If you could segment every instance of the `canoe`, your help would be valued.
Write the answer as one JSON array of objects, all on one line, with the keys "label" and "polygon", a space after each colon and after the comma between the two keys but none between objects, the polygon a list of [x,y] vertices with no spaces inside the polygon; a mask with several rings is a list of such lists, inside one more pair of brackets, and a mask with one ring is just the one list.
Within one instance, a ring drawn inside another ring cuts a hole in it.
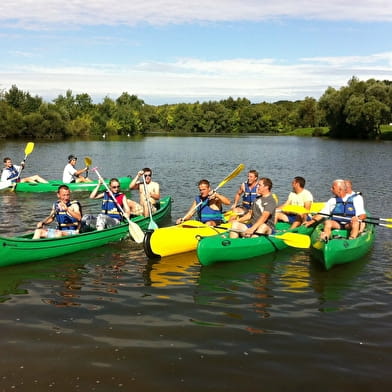
[{"label": "canoe", "polygon": [[[66,185],[70,188],[71,192],[78,191],[83,191],[90,192],[97,186],[98,180],[93,182],[85,183],[71,183],[65,184],[59,180],[51,180],[47,183],[17,183],[15,187],[15,191],[20,192],[32,192],[36,193],[49,192],[56,192],[60,185]],[[128,190],[131,179],[130,177],[120,177],[118,179],[120,183],[120,187],[122,191]],[[101,191],[106,189],[103,183],[99,189]],[[110,179],[104,180],[108,185]],[[11,187],[7,188],[4,188],[4,190],[11,189]]]},{"label": "canoe", "polygon": [[[57,238],[45,238],[34,240],[32,239],[33,233],[29,233],[21,236],[11,237],[0,237],[0,267],[42,260],[51,258],[97,247],[126,238],[129,234],[129,228],[128,223],[121,223],[121,224],[110,228],[98,231],[92,231],[74,235]],[[171,197],[168,196],[161,199],[160,207],[153,215],[154,221],[159,224],[171,214]],[[130,219],[136,223],[144,230],[148,228],[150,217],[138,216]]]},{"label": "canoe", "polygon": [[[197,246],[197,256],[200,263],[205,266],[220,262],[226,262],[242,260],[264,255],[278,251],[287,248],[289,241],[282,239],[282,238],[299,238],[301,243],[304,237],[307,246],[311,245],[310,244],[309,236],[314,229],[301,226],[294,229],[289,229],[289,223],[278,222],[276,226],[276,232],[272,235],[264,235],[256,237],[246,238],[229,238],[229,232],[227,231],[221,234],[203,238],[201,238]],[[301,234],[305,237],[300,236],[298,237],[294,234]],[[298,241],[294,240],[294,243]]]},{"label": "canoe", "polygon": [[195,220],[188,220],[181,224],[157,229],[153,231],[147,231],[143,242],[144,250],[148,258],[153,259],[192,251],[196,249],[198,242],[198,235],[203,237],[215,235],[223,232],[232,224],[226,223],[221,225],[223,229],[212,227]]},{"label": "canoe", "polygon": [[366,255],[372,247],[375,239],[375,225],[367,223],[364,232],[354,239],[348,239],[349,235],[349,230],[332,230],[331,237],[332,237],[328,242],[320,241],[320,234],[323,229],[323,225],[318,225],[311,236],[311,249],[313,257],[320,262],[327,271],[335,265],[349,263],[359,259]]}]

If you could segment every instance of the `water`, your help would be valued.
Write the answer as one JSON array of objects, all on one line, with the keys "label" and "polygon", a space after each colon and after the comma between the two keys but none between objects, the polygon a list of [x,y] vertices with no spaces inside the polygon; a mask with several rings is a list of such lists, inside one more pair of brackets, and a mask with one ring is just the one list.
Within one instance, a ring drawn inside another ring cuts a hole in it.
[{"label": "water", "polygon": [[[326,271],[313,261],[306,250],[288,249],[277,254],[239,262],[201,268],[193,253],[169,257],[158,262],[147,261],[141,246],[127,241],[46,261],[5,268],[0,270],[1,342],[0,391],[116,391],[251,391],[255,390],[276,391],[365,391],[388,390],[392,385],[390,370],[392,351],[390,336],[392,280],[392,229],[379,227],[373,251],[362,260]],[[39,173],[46,178],[59,178],[68,155],[74,152],[79,158],[78,167],[82,166],[82,158],[88,154],[105,177],[133,175],[145,165],[153,168],[153,179],[161,183],[162,193],[174,196],[172,221],[186,213],[197,191],[196,182],[205,177],[215,186],[240,163],[246,164],[245,172],[222,188],[221,192],[232,198],[248,169],[255,168],[263,175],[272,178],[275,192],[283,202],[289,193],[292,177],[303,175],[317,201],[327,200],[332,180],[340,177],[352,179],[356,190],[362,191],[368,208],[375,216],[391,217],[391,142],[351,142],[290,137],[191,138],[152,137],[138,140],[38,143],[28,159],[24,175]],[[2,194],[0,198],[0,235],[5,236],[23,233],[48,214],[54,195]],[[22,159],[25,143],[3,142],[0,146],[1,156],[10,155],[16,163]],[[74,194],[83,204],[85,213],[95,213],[100,204],[84,194]]]}]

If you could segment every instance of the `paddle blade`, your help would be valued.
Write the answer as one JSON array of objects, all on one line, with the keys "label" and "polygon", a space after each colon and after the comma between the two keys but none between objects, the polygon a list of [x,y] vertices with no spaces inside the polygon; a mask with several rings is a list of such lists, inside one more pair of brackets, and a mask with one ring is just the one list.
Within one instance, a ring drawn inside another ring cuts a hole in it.
[{"label": "paddle blade", "polygon": [[310,237],[304,234],[292,233],[285,233],[281,235],[274,235],[275,238],[283,240],[285,244],[291,247],[300,248],[309,248],[311,244],[311,242]]},{"label": "paddle blade", "polygon": [[34,143],[32,142],[28,142],[25,148],[25,154],[26,158],[33,150],[34,148]]},{"label": "paddle blade", "polygon": [[151,219],[149,223],[148,228],[150,230],[154,230],[159,228],[157,224]]},{"label": "paddle blade", "polygon": [[281,210],[284,212],[295,214],[306,214],[311,212],[305,208],[301,206],[291,205],[285,205],[287,206],[283,206]]},{"label": "paddle blade", "polygon": [[91,157],[86,157],[85,156],[84,161],[86,167],[91,167],[92,165],[92,161]]},{"label": "paddle blade", "polygon": [[243,164],[239,164],[237,168],[231,173],[223,180],[220,183],[216,189],[217,189],[223,186],[228,182],[237,176],[245,167],[245,165]]},{"label": "paddle blade", "polygon": [[142,243],[144,239],[144,235],[145,235],[141,228],[134,222],[133,222],[130,220],[128,220],[129,226],[129,232],[131,236],[136,243]]}]

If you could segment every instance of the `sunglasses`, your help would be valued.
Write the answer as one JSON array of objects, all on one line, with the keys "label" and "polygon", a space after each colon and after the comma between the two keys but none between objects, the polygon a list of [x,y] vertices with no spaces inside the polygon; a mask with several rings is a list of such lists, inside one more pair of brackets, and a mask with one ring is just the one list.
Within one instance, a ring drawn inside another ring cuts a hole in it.
[{"label": "sunglasses", "polygon": [[144,177],[151,177],[153,175],[149,174],[144,174]]},{"label": "sunglasses", "polygon": [[115,186],[111,186],[111,188],[116,189],[121,187],[118,185],[113,185]]}]

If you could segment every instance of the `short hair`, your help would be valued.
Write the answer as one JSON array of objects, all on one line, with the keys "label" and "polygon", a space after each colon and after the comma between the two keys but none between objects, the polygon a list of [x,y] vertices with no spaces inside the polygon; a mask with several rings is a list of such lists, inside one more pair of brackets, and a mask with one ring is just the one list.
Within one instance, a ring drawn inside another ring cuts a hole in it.
[{"label": "short hair", "polygon": [[257,170],[252,169],[251,171],[250,169],[248,173],[250,173],[254,174],[257,179],[259,176],[259,174]]},{"label": "short hair", "polygon": [[144,173],[146,172],[150,172],[152,176],[152,170],[149,168],[147,167],[142,169]]},{"label": "short hair", "polygon": [[296,176],[295,178],[294,176],[294,181],[298,183],[301,187],[302,188],[306,187],[305,186],[306,181],[305,180],[304,178],[300,176]]},{"label": "short hair", "polygon": [[6,156],[3,160],[3,163],[7,163],[5,162],[12,159],[8,157],[7,158]]},{"label": "short hair", "polygon": [[59,193],[61,189],[68,190],[70,190],[69,186],[64,184],[62,186],[61,184],[58,188],[57,193]]},{"label": "short hair", "polygon": [[118,178],[111,178],[109,181],[109,185],[110,185],[114,182],[118,182],[120,185],[120,180],[119,182]]},{"label": "short hair", "polygon": [[203,179],[199,181],[197,185],[198,185],[198,188],[200,185],[204,185],[203,184],[208,186],[209,188],[210,186],[210,182],[208,181],[209,180]]},{"label": "short hair", "polygon": [[273,185],[271,180],[269,178],[263,177],[258,181],[262,181],[264,185],[268,187],[270,191],[272,189],[272,185]]}]

